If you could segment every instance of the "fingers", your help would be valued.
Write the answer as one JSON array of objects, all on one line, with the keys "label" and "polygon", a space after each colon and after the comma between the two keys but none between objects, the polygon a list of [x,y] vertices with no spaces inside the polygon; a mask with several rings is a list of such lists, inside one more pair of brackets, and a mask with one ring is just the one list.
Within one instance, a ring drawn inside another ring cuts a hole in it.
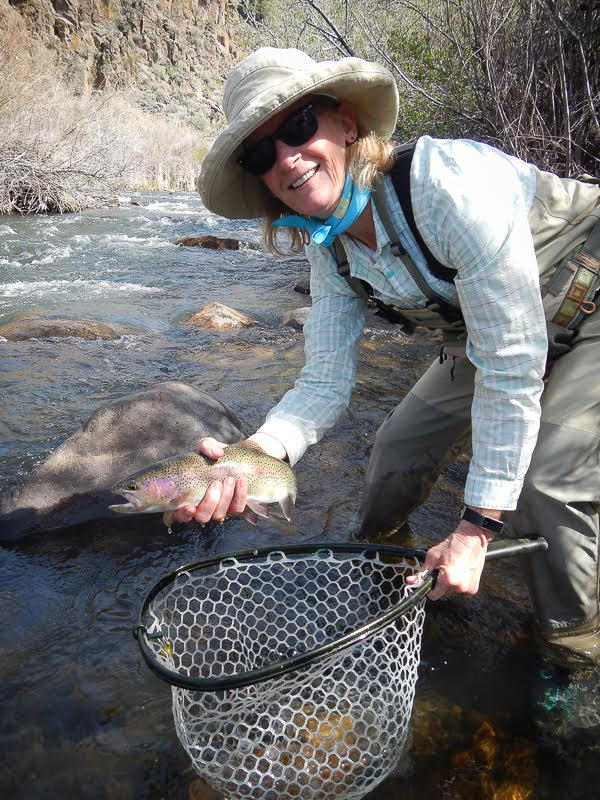
[{"label": "fingers", "polygon": [[233,495],[228,511],[228,515],[236,515],[241,514],[245,511],[248,488],[246,478],[239,478],[235,484],[235,487]]},{"label": "fingers", "polygon": [[198,451],[209,458],[214,459],[220,458],[224,453],[225,443],[220,442],[212,437],[204,437],[199,442],[197,446]]},{"label": "fingers", "polygon": [[193,518],[196,508],[196,507],[190,504],[180,508],[173,512],[173,516],[176,521],[180,523],[185,523],[190,522]]},{"label": "fingers", "polygon": [[246,478],[241,478],[236,482],[234,478],[228,476],[223,482],[215,481],[210,484],[202,501],[198,506],[186,505],[174,512],[174,517],[178,522],[185,523],[193,520],[201,524],[205,524],[211,520],[215,520],[221,522],[229,516],[242,514],[246,506],[247,492],[247,482]]},{"label": "fingers", "polygon": [[[430,572],[437,571],[437,579],[435,585],[426,597],[432,600],[437,600],[449,593],[474,594],[478,591],[481,575],[485,561],[486,546],[482,546],[482,539],[478,536],[469,536],[456,531],[445,540],[428,551],[422,570],[426,570]],[[411,585],[418,584],[419,578],[416,574],[407,578],[407,583]]]},{"label": "fingers", "polygon": [[456,592],[461,593],[471,593],[469,592],[460,592],[458,588],[451,585],[448,579],[446,569],[443,567],[439,567],[437,574],[437,579],[434,587],[427,595],[428,599],[435,601],[447,594]]}]

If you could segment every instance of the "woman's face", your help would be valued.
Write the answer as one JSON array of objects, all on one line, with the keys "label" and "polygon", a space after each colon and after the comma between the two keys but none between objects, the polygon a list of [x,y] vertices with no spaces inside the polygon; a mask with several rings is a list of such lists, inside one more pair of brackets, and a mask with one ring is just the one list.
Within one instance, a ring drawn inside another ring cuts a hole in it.
[{"label": "woman's face", "polygon": [[[347,104],[341,104],[335,109],[320,108],[317,100],[314,105],[318,120],[318,128],[313,137],[303,144],[296,146],[291,146],[280,140],[275,140],[277,159],[273,167],[259,177],[272,194],[297,213],[326,220],[337,207],[344,185],[346,173],[346,145],[355,140],[357,135],[357,128],[353,107]],[[309,103],[310,99],[305,97],[267,121],[246,140],[247,146],[252,146],[262,139],[273,134],[290,114]]]}]

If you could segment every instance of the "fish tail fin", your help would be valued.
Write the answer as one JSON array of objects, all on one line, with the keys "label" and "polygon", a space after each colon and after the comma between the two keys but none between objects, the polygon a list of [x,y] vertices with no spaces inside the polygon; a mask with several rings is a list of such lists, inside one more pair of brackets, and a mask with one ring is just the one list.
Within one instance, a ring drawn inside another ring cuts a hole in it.
[{"label": "fish tail fin", "polygon": [[295,497],[291,494],[290,494],[280,500],[279,503],[283,513],[286,518],[288,522],[293,522],[295,517]]},{"label": "fish tail fin", "polygon": [[256,515],[264,518],[268,518],[268,512],[266,508],[255,500],[248,498],[246,500],[247,507]]}]

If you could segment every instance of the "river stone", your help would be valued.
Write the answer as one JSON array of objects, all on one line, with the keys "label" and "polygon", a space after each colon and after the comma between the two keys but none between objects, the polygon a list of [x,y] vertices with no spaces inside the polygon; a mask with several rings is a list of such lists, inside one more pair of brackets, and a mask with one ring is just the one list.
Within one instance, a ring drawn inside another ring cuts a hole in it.
[{"label": "river stone", "polygon": [[294,291],[306,295],[310,295],[310,276],[308,275],[299,278],[294,284],[293,287]]},{"label": "river stone", "polygon": [[204,306],[196,312],[187,320],[187,324],[196,325],[207,328],[220,328],[225,329],[251,326],[254,322],[252,318],[234,309],[217,302],[213,302]]},{"label": "river stone", "polygon": [[79,318],[68,318],[34,312],[23,312],[0,325],[0,336],[9,341],[21,341],[31,339],[66,338],[79,338],[87,340],[115,340],[132,331],[123,326],[116,324],[109,324],[95,320]]},{"label": "river stone", "polygon": [[303,307],[287,312],[285,315],[282,322],[282,327],[291,327],[297,330],[302,330],[306,321],[311,307]]},{"label": "river stone", "polygon": [[179,239],[174,243],[180,246],[198,246],[206,248],[224,250],[222,249],[239,250],[241,244],[239,240],[231,238],[227,238],[210,235],[201,235],[199,236],[189,236]]},{"label": "river stone", "polygon": [[16,488],[0,497],[0,540],[14,540],[33,532],[63,528],[97,519],[124,516],[108,510],[109,504],[124,502],[108,488],[125,476],[168,456],[194,450],[200,438],[210,435],[229,444],[243,438],[242,422],[231,410],[198,387],[178,382],[163,382],[152,388],[128,395],[99,407],[81,428],[63,443]]}]

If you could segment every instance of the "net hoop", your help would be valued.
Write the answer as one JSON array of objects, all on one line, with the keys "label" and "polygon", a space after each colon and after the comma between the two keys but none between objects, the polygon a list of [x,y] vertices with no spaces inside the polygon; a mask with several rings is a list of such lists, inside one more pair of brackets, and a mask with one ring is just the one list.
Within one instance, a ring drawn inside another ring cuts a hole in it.
[{"label": "net hoop", "polygon": [[295,656],[257,669],[224,676],[205,678],[187,675],[170,668],[157,659],[151,641],[163,637],[162,633],[149,631],[144,622],[148,611],[157,595],[176,580],[181,574],[200,571],[227,562],[248,562],[270,556],[276,561],[279,556],[328,554],[341,553],[361,555],[367,559],[387,556],[423,562],[425,550],[388,545],[351,543],[329,543],[320,546],[313,544],[293,545],[246,550],[212,556],[180,567],[165,575],[151,588],[143,602],[133,633],[145,662],[156,676],[175,687],[200,692],[215,692],[252,686],[308,666],[346,650],[361,641],[370,638],[415,607],[421,604],[436,579],[430,576],[408,596],[392,606],[383,613],[331,642],[327,643]]}]

